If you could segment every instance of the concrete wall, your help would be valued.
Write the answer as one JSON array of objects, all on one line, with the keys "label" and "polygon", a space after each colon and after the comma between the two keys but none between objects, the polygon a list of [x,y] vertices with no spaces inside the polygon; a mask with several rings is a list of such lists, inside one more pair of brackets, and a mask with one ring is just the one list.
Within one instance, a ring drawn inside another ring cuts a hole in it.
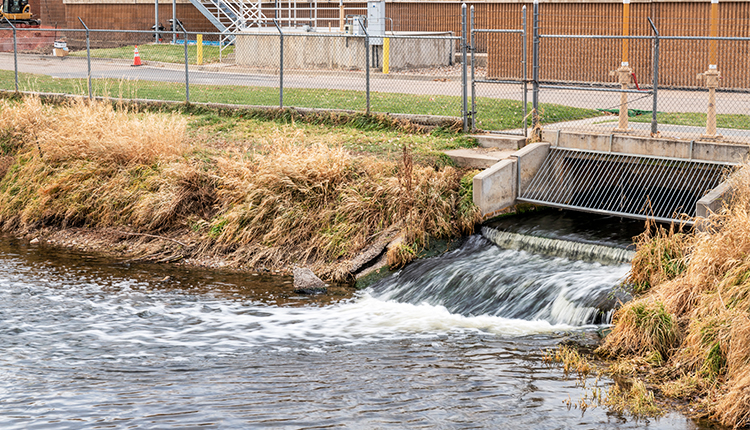
[{"label": "concrete wall", "polygon": [[518,172],[520,171],[520,186],[522,191],[528,186],[549,152],[550,144],[545,142],[541,142],[529,145],[514,153],[512,158],[500,161],[491,167],[477,174],[473,179],[473,201],[479,207],[483,217],[487,217],[515,205],[519,192]]},{"label": "concrete wall", "polygon": [[[365,53],[365,42],[363,37],[325,36],[299,32],[284,34],[284,68],[296,69],[363,70],[366,64]],[[454,54],[452,41],[443,39],[408,39],[390,38],[390,69],[395,70],[449,65]],[[237,64],[263,68],[279,68],[280,37],[270,32],[260,33],[255,30],[238,35],[236,44],[235,57]],[[370,57],[371,67],[378,68],[382,67],[383,46],[376,46],[378,60],[377,64],[374,57]],[[432,34],[438,37],[443,37],[447,34]]]},{"label": "concrete wall", "polygon": [[[364,42],[363,38],[345,37],[327,37],[300,35],[284,35],[284,67],[292,69],[342,69],[346,70],[365,69],[365,53]],[[263,68],[278,68],[280,59],[280,41],[278,35],[263,35],[248,33],[237,36],[235,55],[235,60],[237,64]]]},{"label": "concrete wall", "polygon": [[728,182],[724,182],[707,194],[696,203],[696,216],[706,218],[711,212],[718,212],[728,201],[731,196],[732,190]]},{"label": "concrete wall", "polygon": [[622,135],[607,135],[587,134],[568,132],[544,131],[542,136],[544,140],[562,148],[568,148],[639,155],[657,156],[708,161],[739,163],[747,159],[750,154],[750,146],[745,145],[710,142],[694,142],[630,136]]}]

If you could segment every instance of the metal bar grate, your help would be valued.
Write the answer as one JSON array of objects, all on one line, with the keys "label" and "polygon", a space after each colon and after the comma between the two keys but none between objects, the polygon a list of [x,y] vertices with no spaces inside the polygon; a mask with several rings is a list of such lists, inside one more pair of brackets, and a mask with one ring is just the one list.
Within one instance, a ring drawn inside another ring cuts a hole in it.
[{"label": "metal bar grate", "polygon": [[575,210],[640,219],[652,219],[664,222],[685,222],[684,215],[695,217],[698,200],[721,183],[731,169],[730,165],[703,161],[588,151],[553,147],[540,169],[518,199],[524,202]]}]

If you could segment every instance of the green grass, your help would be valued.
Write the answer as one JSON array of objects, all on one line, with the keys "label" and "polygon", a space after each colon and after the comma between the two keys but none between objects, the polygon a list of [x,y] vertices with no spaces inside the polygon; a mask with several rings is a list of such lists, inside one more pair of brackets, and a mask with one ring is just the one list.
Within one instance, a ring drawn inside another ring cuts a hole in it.
[{"label": "green grass", "polygon": [[[142,61],[153,61],[184,64],[184,45],[160,44],[147,44],[143,45],[138,45],[139,55]],[[135,45],[126,46],[115,48],[91,49],[91,57],[96,58],[126,59],[131,60],[134,58],[134,51]],[[203,45],[203,64],[215,63],[220,61],[219,46]],[[188,45],[188,56],[189,64],[196,64],[197,58],[197,45]],[[234,46],[227,46],[221,54],[223,58],[234,52]],[[70,52],[70,56],[86,57],[86,50]]]},{"label": "green grass", "polygon": [[[657,114],[657,122],[661,124],[665,124],[706,127],[706,113],[657,113]],[[738,129],[750,129],[750,116],[738,114],[717,114],[717,127],[721,128]],[[651,123],[651,115],[644,115],[629,118],[633,122],[638,122]]]},{"label": "green grass", "polygon": [[[461,98],[457,96],[413,95],[373,92],[371,96],[371,112],[450,116],[457,117],[461,115]],[[174,101],[185,101],[185,84],[147,81],[132,81],[108,79],[93,79],[92,84],[94,95],[128,99],[135,98]],[[223,85],[190,85],[190,102],[220,103],[265,106],[279,106],[278,88]],[[366,107],[365,91],[284,88],[284,105],[296,107],[364,111]],[[497,130],[521,128],[523,121],[522,102],[501,99],[478,98],[476,104],[479,113],[477,127],[482,129]],[[86,95],[88,91],[88,85],[85,79],[60,79],[42,75],[21,73],[18,78],[21,91],[34,91]],[[549,123],[586,118],[599,115],[596,110],[573,108],[559,105],[541,104],[542,123]],[[0,71],[0,89],[14,90],[14,81],[12,71]]]}]

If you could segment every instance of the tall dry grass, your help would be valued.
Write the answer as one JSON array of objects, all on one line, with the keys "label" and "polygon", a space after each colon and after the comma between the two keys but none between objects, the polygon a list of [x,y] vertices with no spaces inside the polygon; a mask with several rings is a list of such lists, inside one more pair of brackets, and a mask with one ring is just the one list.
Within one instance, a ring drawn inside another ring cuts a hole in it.
[{"label": "tall dry grass", "polygon": [[[402,229],[406,247],[417,250],[433,238],[451,237],[472,231],[479,214],[475,206],[467,204],[459,172],[450,167],[439,169],[352,155],[334,142],[307,143],[280,133],[272,137],[262,152],[252,153],[185,146],[185,119],[176,115],[130,112],[107,104],[76,101],[54,109],[31,97],[22,103],[0,105],[0,113],[7,121],[0,130],[10,136],[8,153],[14,160],[0,184],[0,222],[5,229],[30,229],[45,225],[59,226],[120,227],[143,233],[176,232],[197,236],[196,252],[221,254],[240,267],[286,267],[296,264],[308,265],[326,278],[340,280],[349,277],[349,261],[386,232]],[[401,259],[401,263],[415,256],[416,252]]]},{"label": "tall dry grass", "polygon": [[[727,426],[742,427],[750,425],[750,317],[750,166],[745,166],[729,179],[733,190],[732,200],[722,210],[710,216],[702,225],[687,236],[671,231],[639,244],[638,253],[642,258],[634,260],[633,275],[634,279],[647,279],[652,285],[640,298],[623,306],[617,313],[613,330],[600,348],[600,352],[617,356],[640,355],[655,350],[663,354],[665,359],[663,367],[665,393],[673,395],[699,396],[699,401],[712,418]],[[650,308],[652,315],[661,315],[658,324],[647,324],[633,316]],[[684,254],[676,260],[664,257],[664,250],[683,250]],[[660,250],[661,258],[651,258],[655,249]]]}]

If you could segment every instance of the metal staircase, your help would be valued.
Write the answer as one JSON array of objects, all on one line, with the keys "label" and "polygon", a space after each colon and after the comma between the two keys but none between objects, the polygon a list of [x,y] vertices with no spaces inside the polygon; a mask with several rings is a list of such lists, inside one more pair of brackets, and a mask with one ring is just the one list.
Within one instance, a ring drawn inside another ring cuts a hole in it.
[{"label": "metal staircase", "polygon": [[240,30],[254,26],[259,26],[266,22],[266,18],[261,9],[261,4],[260,0],[251,1],[245,1],[241,0],[228,2],[223,0],[189,0],[222,34],[220,42],[221,50],[235,42],[235,33]]}]

